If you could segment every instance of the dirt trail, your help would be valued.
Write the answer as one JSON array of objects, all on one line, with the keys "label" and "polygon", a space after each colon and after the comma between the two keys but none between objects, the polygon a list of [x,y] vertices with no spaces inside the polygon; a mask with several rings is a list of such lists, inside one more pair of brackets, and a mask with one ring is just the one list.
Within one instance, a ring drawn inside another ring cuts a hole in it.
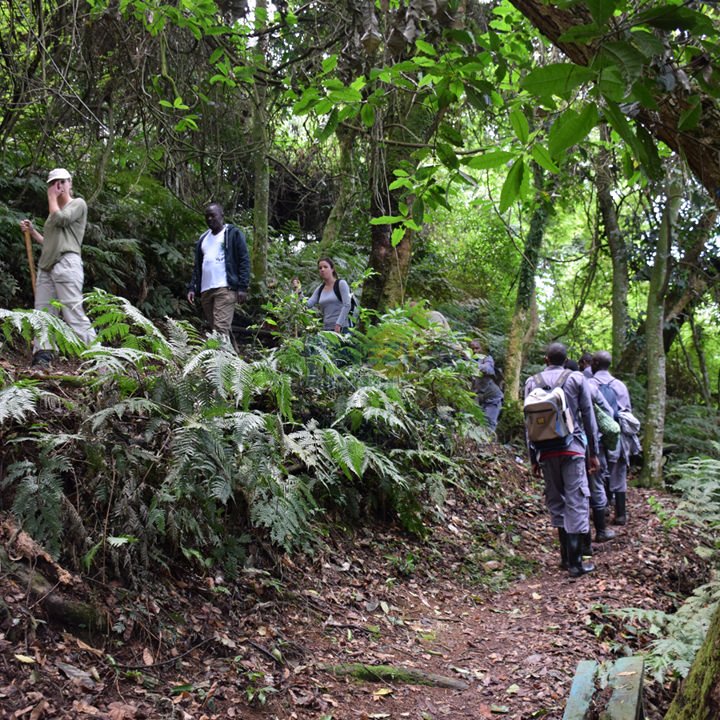
[{"label": "dirt trail", "polygon": [[[614,541],[595,547],[596,573],[572,581],[558,566],[557,542],[541,504],[538,489],[519,466],[514,468],[514,492],[497,502],[457,495],[449,500],[445,522],[423,543],[389,528],[337,535],[314,558],[283,558],[279,574],[249,569],[232,584],[217,576],[160,584],[142,595],[124,599],[117,589],[107,588],[103,599],[117,631],[111,639],[81,639],[43,625],[17,634],[4,619],[0,631],[0,718],[198,718],[261,718],[333,720],[376,718],[436,719],[441,718],[560,718],[577,662],[586,658],[605,660],[638,647],[633,629],[603,614],[599,606],[670,609],[699,582],[705,568],[694,554],[695,539],[690,531],[665,528],[648,506],[649,491],[629,490],[630,521]],[[457,690],[393,682],[363,682],[330,674],[324,667],[347,662],[406,666],[466,681],[468,688]],[[8,576],[0,575],[5,599],[16,618],[27,618],[27,602]],[[659,720],[666,697],[652,692],[646,703],[648,720]],[[74,679],[67,664],[85,674]]]}]

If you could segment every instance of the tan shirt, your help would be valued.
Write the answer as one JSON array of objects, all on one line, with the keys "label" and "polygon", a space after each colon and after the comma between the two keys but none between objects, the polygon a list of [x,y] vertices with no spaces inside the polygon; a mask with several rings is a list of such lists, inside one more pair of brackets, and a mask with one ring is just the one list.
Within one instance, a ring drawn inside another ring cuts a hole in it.
[{"label": "tan shirt", "polygon": [[42,252],[38,265],[41,270],[50,271],[62,255],[66,253],[75,253],[80,254],[87,221],[87,203],[81,198],[73,198],[64,208],[50,215],[46,221],[43,230],[44,239]]}]

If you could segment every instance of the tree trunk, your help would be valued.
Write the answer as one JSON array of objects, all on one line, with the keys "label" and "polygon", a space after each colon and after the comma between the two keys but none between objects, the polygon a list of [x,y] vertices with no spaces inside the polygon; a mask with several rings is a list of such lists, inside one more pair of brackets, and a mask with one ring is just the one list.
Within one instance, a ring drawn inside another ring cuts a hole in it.
[{"label": "tree trunk", "polygon": [[341,125],[336,129],[336,135],[339,145],[339,188],[338,195],[325,224],[320,245],[321,254],[326,254],[329,247],[339,240],[345,220],[351,207],[355,190],[354,177],[353,149],[356,132]]},{"label": "tree trunk", "polygon": [[[612,267],[612,357],[618,362],[622,356],[627,343],[629,323],[628,316],[628,296],[629,286],[627,245],[619,226],[615,204],[611,192],[615,184],[612,171],[612,155],[606,144],[598,154],[596,160],[596,185],[598,196],[598,205],[610,250]],[[607,144],[610,140],[610,132],[605,124],[601,128],[601,139]]]},{"label": "tree trunk", "polygon": [[533,163],[534,179],[536,191],[535,204],[525,242],[520,268],[515,308],[509,333],[508,348],[506,359],[506,396],[511,402],[520,398],[520,376],[527,348],[534,339],[537,327],[537,316],[535,302],[535,279],[539,255],[550,212],[550,208],[546,199],[547,195],[543,186],[543,175],[540,167]]},{"label": "tree trunk", "polygon": [[698,652],[688,675],[681,686],[663,720],[713,720],[720,717],[720,605],[717,606],[703,644]]},{"label": "tree trunk", "polygon": [[645,463],[640,476],[640,485],[646,487],[662,486],[662,471],[664,428],[666,401],[666,359],[663,341],[663,332],[665,316],[665,301],[670,250],[682,198],[682,186],[680,172],[671,167],[666,204],[658,236],[658,241],[648,290],[646,336],[648,380],[646,412],[643,445]]},{"label": "tree trunk", "polygon": [[[399,204],[402,199],[412,205],[412,198],[402,198],[398,190],[390,190],[389,186],[394,179],[393,172],[400,164],[416,166],[417,161],[411,156],[411,149],[418,140],[425,141],[429,136],[434,125],[435,116],[413,96],[407,96],[405,112],[393,117],[392,122],[393,130],[386,141],[383,131],[384,122],[381,112],[376,111],[376,126],[373,131],[371,169],[371,218],[400,215]],[[405,302],[405,289],[412,253],[413,230],[406,228],[398,244],[392,244],[393,226],[387,224],[371,225],[371,248],[369,264],[374,273],[363,285],[363,305],[381,311]],[[395,108],[401,103],[402,97],[392,104]]]},{"label": "tree trunk", "polygon": [[[254,228],[251,263],[252,267],[251,292],[254,298],[262,299],[265,295],[267,274],[269,199],[269,181],[270,175],[267,100],[267,85],[257,76],[254,88],[254,107],[252,131],[252,143],[254,150],[254,191],[253,224]],[[261,63],[266,65],[268,35],[259,31],[256,52]],[[267,13],[267,0],[256,0],[256,11]]]},{"label": "tree trunk", "polygon": [[695,323],[694,313],[690,313],[689,320],[692,334],[693,346],[697,355],[699,370],[699,377],[698,382],[704,403],[708,409],[712,407],[712,392],[703,343],[703,328]]}]

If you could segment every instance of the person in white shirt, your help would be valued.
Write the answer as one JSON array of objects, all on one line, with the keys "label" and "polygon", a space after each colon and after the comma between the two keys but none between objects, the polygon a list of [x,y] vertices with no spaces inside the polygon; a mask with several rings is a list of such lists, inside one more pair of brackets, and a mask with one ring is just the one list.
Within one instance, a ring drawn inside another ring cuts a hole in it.
[{"label": "person in white shirt", "polygon": [[195,246],[193,274],[188,289],[187,300],[193,305],[198,295],[205,316],[212,329],[222,334],[230,336],[235,304],[247,301],[250,272],[250,261],[245,237],[240,229],[231,224],[224,223],[224,210],[220,204],[212,203],[205,209],[205,217],[209,230],[202,234]]}]

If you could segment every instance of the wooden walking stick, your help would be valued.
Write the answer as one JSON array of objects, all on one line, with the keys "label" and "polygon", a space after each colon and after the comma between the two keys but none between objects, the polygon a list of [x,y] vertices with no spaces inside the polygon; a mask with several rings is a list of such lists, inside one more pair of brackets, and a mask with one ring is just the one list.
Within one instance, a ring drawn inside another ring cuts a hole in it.
[{"label": "wooden walking stick", "polygon": [[31,240],[30,228],[26,228],[24,231],[24,237],[30,272],[33,294],[35,294],[36,282],[35,270]]}]

